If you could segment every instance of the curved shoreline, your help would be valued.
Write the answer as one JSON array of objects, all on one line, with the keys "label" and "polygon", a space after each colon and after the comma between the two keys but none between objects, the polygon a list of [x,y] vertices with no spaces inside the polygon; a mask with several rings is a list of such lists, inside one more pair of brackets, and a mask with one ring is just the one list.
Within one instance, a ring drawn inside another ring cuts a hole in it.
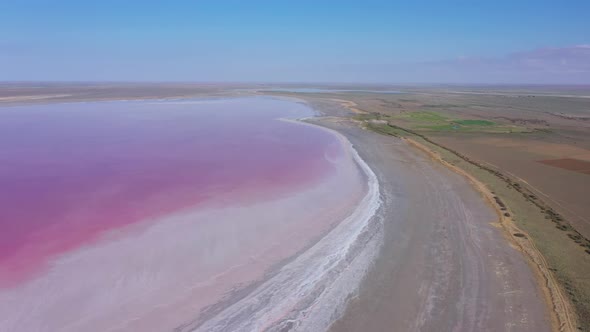
[{"label": "curved shoreline", "polygon": [[345,136],[334,130],[299,120],[286,120],[328,131],[340,139],[368,180],[368,189],[367,193],[350,216],[340,222],[316,243],[281,268],[267,280],[263,282],[244,298],[226,308],[191,331],[260,330],[274,331],[291,330],[327,330],[332,323],[342,315],[347,306],[347,301],[357,288],[379,251],[382,241],[381,224],[376,212],[381,208],[380,190],[377,176],[360,156]]},{"label": "curved shoreline", "polygon": [[[305,199],[294,197],[294,202],[299,202],[295,210],[282,210],[277,214],[275,210],[261,204],[253,213],[260,212],[257,219],[282,222],[293,219],[307,233],[299,232],[285,232],[285,236],[275,237],[271,233],[263,231],[264,222],[254,224],[251,228],[253,233],[264,234],[271,234],[271,236],[258,236],[258,243],[264,243],[269,242],[275,253],[280,259],[287,258],[283,261],[277,259],[259,269],[260,273],[249,279],[239,279],[221,292],[221,297],[226,295],[233,300],[241,297],[234,297],[234,290],[239,289],[243,294],[251,292],[254,288],[252,284],[271,276],[277,280],[281,274],[271,271],[276,267],[283,263],[283,270],[292,267],[291,271],[287,271],[296,277],[287,276],[286,280],[306,293],[306,299],[290,297],[290,294],[282,294],[275,297],[279,300],[296,300],[311,306],[318,303],[318,298],[323,297],[330,301],[344,301],[352,291],[348,283],[336,291],[334,285],[342,282],[342,271],[350,275],[349,280],[358,281],[362,276],[366,266],[370,264],[373,252],[368,247],[377,248],[379,244],[379,234],[369,221],[379,207],[379,189],[376,177],[356,152],[348,140],[338,133],[318,126],[313,126],[314,133],[329,137],[332,146],[338,148],[338,157],[339,163],[332,165],[336,170],[330,180],[317,187],[310,188],[308,192],[314,192],[315,196],[305,196]],[[108,292],[113,302],[105,311],[100,307],[104,302],[98,303],[91,314],[76,314],[76,310],[67,310],[75,314],[64,318],[67,328],[72,330],[79,327],[92,324],[92,329],[103,330],[111,329],[115,330],[129,328],[143,324],[150,330],[158,330],[155,318],[161,312],[172,311],[174,303],[184,301],[188,303],[190,295],[185,295],[194,289],[189,287],[187,292],[180,295],[179,290],[192,280],[182,279],[185,276],[170,269],[158,274],[152,273],[142,265],[140,269],[148,291],[125,286],[126,268],[119,269],[117,263],[122,262],[110,260],[109,264],[118,268],[122,275],[120,279],[114,272],[112,278],[103,278],[101,273],[93,273],[91,282],[98,280],[102,283],[106,283],[113,279],[118,278],[123,281],[114,280],[126,291],[118,291]],[[142,259],[135,259],[148,267],[153,260],[152,255],[161,255],[169,249],[178,254],[185,252],[184,258],[180,259],[174,255],[174,260],[166,262],[167,266],[179,264],[175,268],[196,265],[197,273],[201,273],[197,270],[203,268],[198,264],[200,256],[182,246],[203,242],[203,237],[210,236],[211,232],[200,232],[202,236],[198,237],[187,229],[177,226],[190,224],[184,218],[194,217],[183,214],[174,217],[175,225],[168,227],[149,227],[149,232],[141,232],[141,239],[150,239],[143,242],[130,238],[116,238],[114,242],[110,237],[105,239],[105,245],[88,247],[67,256],[57,272],[53,271],[51,282],[60,283],[59,272],[66,271],[64,276],[72,276],[71,270],[79,272],[82,277],[75,277],[81,283],[74,285],[70,284],[67,288],[71,294],[81,293],[90,278],[85,278],[83,274],[91,270],[87,266],[99,268],[99,266],[92,266],[97,257],[104,259],[117,253],[114,257],[125,259],[134,255]],[[200,308],[206,308],[200,301],[218,290],[213,290],[209,293],[195,293],[196,302],[178,308],[177,313],[181,319],[174,319],[172,315],[166,315],[167,321],[160,324],[174,324],[172,328],[189,329],[199,323],[199,318],[194,316],[203,312]],[[64,300],[59,296],[44,302],[45,306],[38,304],[38,311],[43,313],[35,316],[36,320],[31,319],[29,324],[39,323],[47,325],[51,317],[51,309],[57,307],[53,303],[59,302],[66,307],[77,303]],[[149,294],[155,297],[157,292],[166,290],[165,297],[159,297],[165,300],[146,303],[145,309],[142,305],[132,306],[135,294],[143,296]],[[39,278],[39,282],[25,289],[26,294],[43,295],[40,286],[53,285]],[[85,310],[95,304],[93,296],[101,293],[94,293],[101,287],[94,287],[94,291],[88,290],[89,297],[83,299],[85,307],[80,310]],[[255,256],[247,253],[242,255],[244,259],[244,266],[253,266],[257,264]],[[303,128],[302,132],[308,134],[306,139],[317,146],[322,142],[314,139],[315,135],[308,135],[312,130]],[[316,155],[318,160],[332,162],[330,150],[326,150],[323,154]],[[289,252],[289,255],[280,256],[280,245],[298,248]],[[162,251],[162,246],[152,246],[146,243],[160,242],[156,238],[162,236],[167,244]],[[310,309],[310,314],[316,314],[319,319],[334,317],[333,312],[326,314],[317,314],[319,311]],[[301,315],[305,314],[302,309],[293,309],[293,315],[300,317],[302,321],[301,325],[310,323],[307,318],[304,323]],[[275,288],[280,292],[294,290],[280,281]],[[118,310],[116,304],[125,303],[134,310],[131,314],[125,310]],[[17,296],[13,298],[21,298],[23,307],[28,306],[30,296]],[[6,324],[19,323],[28,319],[23,315],[12,320]],[[234,228],[234,232],[241,230],[238,235],[245,238],[249,233],[240,228]],[[209,219],[217,224],[223,215],[215,214]],[[300,256],[306,255],[314,259],[313,265]],[[276,306],[264,306],[262,310],[276,311]],[[144,284],[131,281],[129,285],[139,288]],[[151,314],[146,316],[146,320],[139,319],[145,317],[141,314],[144,309]],[[371,179],[368,192],[365,182],[365,177]],[[85,268],[76,267],[76,262],[87,264]],[[310,123],[297,122],[299,126],[312,126]],[[316,283],[309,284],[310,276],[315,277]],[[225,262],[225,258],[217,251],[217,257],[221,256],[220,262]],[[60,289],[62,287],[45,287],[44,290]],[[172,278],[167,278],[167,274],[170,270],[174,273]],[[152,283],[152,278],[163,283],[156,285]],[[317,323],[327,326],[330,322],[321,321]],[[244,214],[239,214],[239,218],[247,221]],[[130,301],[119,301],[119,297],[130,299]],[[293,320],[276,323],[292,324]],[[171,287],[160,287],[168,285],[167,280],[171,281]],[[219,278],[216,273],[210,280]],[[358,202],[365,205],[356,208]],[[313,218],[303,218],[304,215],[313,216]],[[209,303],[217,303],[216,297]],[[232,302],[224,302],[221,308]],[[122,324],[110,324],[115,322],[122,321]],[[115,319],[109,321],[111,313]],[[134,264],[121,264],[126,267]],[[187,325],[177,326],[188,321]],[[286,308],[293,303],[288,303],[284,307]],[[300,234],[309,234],[306,238]],[[310,232],[313,227],[317,232]],[[149,252],[142,252],[145,247]],[[172,232],[161,235],[168,230]],[[204,214],[197,217],[208,217]],[[145,322],[154,323],[148,326]],[[317,209],[322,213],[314,213]],[[8,309],[7,305],[0,309]],[[156,303],[154,307],[148,304]],[[271,312],[276,319],[276,313]],[[58,314],[57,319],[63,319]],[[56,321],[56,326],[62,322]],[[309,114],[305,112],[296,114]],[[148,245],[135,245],[144,243]],[[264,321],[260,320],[256,325]],[[188,263],[184,262],[185,257]]]}]

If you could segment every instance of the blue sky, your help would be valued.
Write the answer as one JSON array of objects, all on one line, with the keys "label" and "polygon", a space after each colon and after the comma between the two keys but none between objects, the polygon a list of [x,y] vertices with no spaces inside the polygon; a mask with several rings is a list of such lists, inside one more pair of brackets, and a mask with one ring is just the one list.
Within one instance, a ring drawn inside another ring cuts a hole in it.
[{"label": "blue sky", "polygon": [[374,1],[307,1],[226,1],[222,0],[164,1],[82,1],[0,0],[0,80],[137,81],[226,81],[369,82],[542,83],[590,83],[590,7],[590,1]]}]

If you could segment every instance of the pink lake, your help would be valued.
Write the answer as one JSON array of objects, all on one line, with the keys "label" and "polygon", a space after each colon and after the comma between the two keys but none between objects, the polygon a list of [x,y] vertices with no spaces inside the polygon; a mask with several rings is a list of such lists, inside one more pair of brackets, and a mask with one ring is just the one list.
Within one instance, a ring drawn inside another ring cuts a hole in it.
[{"label": "pink lake", "polygon": [[198,321],[207,308],[227,298],[229,292],[260,279],[275,265],[304,250],[350,214],[366,193],[366,181],[352,157],[350,148],[341,136],[317,127],[280,120],[312,116],[313,112],[304,104],[271,98],[254,97],[250,98],[161,101],[128,101],[0,107],[0,309],[0,331],[136,331],[169,330]]}]

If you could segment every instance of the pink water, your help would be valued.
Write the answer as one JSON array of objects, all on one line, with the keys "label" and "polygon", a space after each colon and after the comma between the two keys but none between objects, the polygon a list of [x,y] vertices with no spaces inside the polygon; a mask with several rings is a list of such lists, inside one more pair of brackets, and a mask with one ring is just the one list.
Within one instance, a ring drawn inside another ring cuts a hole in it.
[{"label": "pink water", "polygon": [[299,104],[264,98],[241,98],[243,99],[169,102],[116,102],[39,105],[0,108],[0,261],[0,288],[13,287],[34,277],[51,267],[51,260],[60,255],[95,242],[108,231],[133,224],[147,223],[164,215],[199,206],[225,206],[239,201],[243,204],[284,196],[316,183],[329,174],[333,167],[326,156],[336,156],[342,152],[338,139],[327,132],[314,128],[276,120],[281,117],[296,117],[309,116],[309,109]]}]

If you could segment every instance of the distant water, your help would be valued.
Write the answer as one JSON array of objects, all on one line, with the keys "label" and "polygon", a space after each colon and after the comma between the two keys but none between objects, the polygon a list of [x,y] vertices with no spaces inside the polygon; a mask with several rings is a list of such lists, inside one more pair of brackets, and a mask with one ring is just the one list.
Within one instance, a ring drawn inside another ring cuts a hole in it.
[{"label": "distant water", "polygon": [[259,91],[278,92],[282,92],[305,93],[363,93],[386,94],[399,94],[404,92],[393,90],[383,90],[361,89],[340,89],[318,88],[271,88],[269,89],[262,89]]},{"label": "distant water", "polygon": [[[279,120],[312,116],[313,111],[303,104],[271,98],[254,98],[78,103],[7,107],[0,109],[0,316],[0,331],[99,331],[226,330],[280,329],[287,325],[305,330],[323,330],[341,311],[380,246],[378,225],[370,222],[379,204],[378,184],[374,175],[343,137],[318,127]],[[321,301],[330,305],[311,312],[310,304]],[[288,258],[291,262],[277,269]]]}]

